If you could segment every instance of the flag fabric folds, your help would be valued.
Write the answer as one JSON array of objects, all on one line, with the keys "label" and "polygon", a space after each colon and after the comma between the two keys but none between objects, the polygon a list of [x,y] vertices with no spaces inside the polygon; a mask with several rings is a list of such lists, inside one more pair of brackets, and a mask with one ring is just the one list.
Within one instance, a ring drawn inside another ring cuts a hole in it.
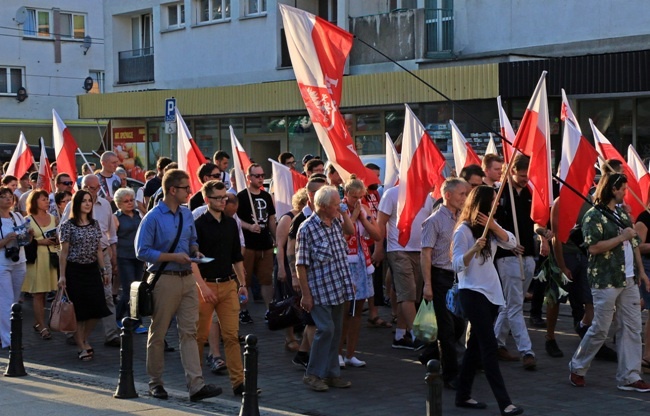
[{"label": "flag fabric folds", "polygon": [[269,158],[272,165],[273,194],[276,212],[276,217],[279,218],[292,209],[292,198],[294,194],[307,185],[307,178],[303,175],[295,170],[288,167],[274,160]]},{"label": "flag fabric folds", "polygon": [[10,160],[7,170],[5,171],[5,175],[12,175],[19,179],[28,172],[30,168],[34,163],[34,157],[23,132],[21,130],[18,142]]},{"label": "flag fabric folds", "polygon": [[485,154],[493,154],[498,155],[498,151],[492,133],[488,133],[490,138],[488,144],[486,148]]},{"label": "flag fabric folds", "polygon": [[545,227],[549,222],[552,197],[552,176],[550,168],[551,159],[550,144],[550,127],[546,87],[546,77],[547,71],[543,71],[523,117],[513,145],[518,150],[532,159],[528,171],[528,175],[532,190],[532,204],[530,217],[536,223]]},{"label": "flag fabric folds", "polygon": [[77,176],[76,159],[75,155],[78,149],[78,146],[74,138],[67,127],[61,119],[56,111],[53,108],[53,143],[55,151],[57,166],[57,170],[60,174],[64,172],[70,175],[73,181],[76,181]]},{"label": "flag fabric folds", "polygon": [[565,90],[561,89],[562,96],[561,113],[560,117],[563,122],[567,120],[573,123],[574,127],[578,130],[578,132],[582,133],[577,119],[572,110],[568,101]]},{"label": "flag fabric folds", "polygon": [[[645,208],[644,205],[635,198],[634,195],[641,199],[641,189],[634,173],[628,164],[622,156],[605,136],[600,132],[591,119],[589,121],[593,134],[595,147],[602,159],[606,160],[611,159],[615,159],[622,162],[623,172],[627,177],[627,185],[628,189],[624,201],[630,207],[632,215],[635,219]],[[601,159],[600,163],[601,173],[603,169],[603,162]]]},{"label": "flag fabric folds", "polygon": [[290,57],[300,92],[320,142],[330,162],[334,164],[340,176],[346,181],[353,173],[367,185],[380,183],[377,175],[372,171],[365,168],[356,151],[355,145],[349,133],[339,107],[342,90],[343,74],[346,60],[352,46],[353,35],[319,17],[299,9],[282,4],[278,4],[282,16]]},{"label": "flag fabric folds", "polygon": [[632,145],[628,146],[627,162],[631,171],[638,182],[641,192],[639,196],[643,202],[645,206],[647,206],[650,189],[650,175],[644,165],[642,160]]},{"label": "flag fabric folds", "polygon": [[456,173],[459,174],[462,169],[467,166],[473,164],[481,166],[481,160],[471,146],[467,141],[460,130],[454,122],[453,120],[449,120],[451,127],[451,132],[453,149],[453,153]]},{"label": "flag fabric folds", "polygon": [[231,125],[230,128],[231,146],[233,153],[233,160],[236,186],[238,191],[244,190],[247,186],[246,173],[251,163],[250,159],[235,135],[233,127]]},{"label": "flag fabric folds", "polygon": [[515,140],[515,133],[513,128],[502,106],[501,100],[501,96],[497,96],[497,102],[499,115],[500,125],[502,140],[502,147],[504,160],[506,164],[510,161],[514,152],[512,146]]},{"label": "flag fabric folds", "polygon": [[445,179],[443,173],[446,164],[446,160],[429,135],[422,124],[417,118],[409,106],[405,104],[406,108],[404,130],[402,140],[402,149],[399,176],[399,189],[397,209],[397,226],[399,233],[398,242],[405,247],[410,238],[412,222],[423,206],[429,193],[434,189],[434,196],[439,197],[441,186]]},{"label": "flag fabric folds", "polygon": [[39,164],[38,179],[36,187],[40,189],[44,190],[49,193],[52,193],[52,181],[53,177],[52,172],[50,168],[50,164],[49,160],[47,156],[46,149],[43,138],[41,136],[40,141],[40,153]]},{"label": "flag fabric folds", "polygon": [[398,182],[399,176],[400,159],[399,155],[396,150],[395,146],[389,134],[386,132],[386,161],[384,177],[384,189],[388,189],[395,186]]},{"label": "flag fabric folds", "polygon": [[190,180],[190,186],[193,194],[201,190],[202,184],[197,174],[199,167],[205,162],[205,158],[200,150],[192,138],[188,128],[178,109],[176,109],[176,120],[178,128],[177,133],[178,138],[177,147],[177,152],[178,168],[188,173]]},{"label": "flag fabric folds", "polygon": [[565,120],[563,135],[562,150],[559,177],[580,194],[579,195],[561,183],[559,197],[561,213],[559,217],[557,235],[561,242],[566,243],[569,237],[570,231],[576,223],[584,200],[580,195],[587,195],[593,183],[595,175],[594,165],[598,156],[596,151],[571,121]]}]

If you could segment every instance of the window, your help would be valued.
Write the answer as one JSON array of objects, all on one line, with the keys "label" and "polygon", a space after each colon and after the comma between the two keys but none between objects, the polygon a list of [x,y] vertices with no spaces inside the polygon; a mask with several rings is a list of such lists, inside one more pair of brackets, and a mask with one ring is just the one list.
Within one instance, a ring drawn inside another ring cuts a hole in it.
[{"label": "window", "polygon": [[134,54],[143,55],[150,55],[153,53],[152,26],[151,14],[143,14],[143,15],[132,17],[131,32],[132,30],[132,49]]},{"label": "window", "polygon": [[426,38],[427,56],[431,58],[448,56],[453,52],[453,36],[454,32],[453,19],[453,0],[425,0],[425,24]]},{"label": "window", "polygon": [[231,15],[230,4],[230,0],[198,0],[198,23],[204,23],[229,19]]},{"label": "window", "polygon": [[26,36],[32,36],[46,38],[52,38],[57,33],[53,33],[53,22],[55,18],[58,18],[60,28],[58,35],[65,39],[72,39],[83,40],[86,35],[86,16],[83,14],[68,12],[54,12],[49,10],[27,9],[27,18],[24,24],[23,33]]},{"label": "window", "polygon": [[266,14],[267,8],[267,0],[244,0],[244,16],[254,16],[264,14]]},{"label": "window", "polygon": [[185,23],[185,8],[184,4],[180,3],[179,4],[175,4],[167,6],[168,18],[168,27],[170,29],[183,27]]},{"label": "window", "polygon": [[9,67],[0,67],[0,95],[15,95],[20,87],[23,86],[23,74],[21,68]]}]

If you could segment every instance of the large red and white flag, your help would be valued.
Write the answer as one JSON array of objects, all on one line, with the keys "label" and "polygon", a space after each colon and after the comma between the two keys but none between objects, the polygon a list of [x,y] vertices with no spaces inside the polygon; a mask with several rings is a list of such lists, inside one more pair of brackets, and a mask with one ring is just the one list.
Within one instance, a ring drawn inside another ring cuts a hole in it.
[{"label": "large red and white flag", "polygon": [[274,160],[269,158],[272,165],[273,194],[276,212],[276,217],[279,218],[286,213],[292,210],[292,196],[307,185],[307,177],[296,171]]},{"label": "large red and white flag", "polygon": [[627,185],[628,191],[626,194],[624,201],[630,207],[632,215],[635,219],[645,209],[644,205],[636,198],[640,199],[642,194],[640,186],[633,171],[625,160],[608,139],[600,132],[591,119],[589,119],[594,138],[594,145],[602,160],[599,160],[601,172],[603,171],[603,161],[614,159],[622,162],[623,172],[627,178]]},{"label": "large red and white flag", "polygon": [[563,134],[562,150],[559,177],[574,190],[561,183],[559,197],[561,213],[559,217],[558,230],[555,230],[560,241],[564,243],[568,240],[570,231],[575,225],[584,202],[582,195],[588,195],[590,189],[593,184],[595,173],[594,165],[597,159],[598,155],[595,149],[582,135],[575,125],[566,119]]},{"label": "large red and white flag", "polygon": [[563,122],[567,120],[571,122],[577,130],[581,133],[581,130],[577,119],[571,108],[567,97],[564,88],[561,89],[562,97],[561,113],[560,117]]},{"label": "large red and white flag", "polygon": [[639,195],[646,207],[649,201],[650,187],[650,174],[644,165],[642,160],[632,145],[629,145],[627,157],[627,161],[634,176],[639,184],[641,194]]},{"label": "large red and white flag", "polygon": [[489,133],[489,140],[488,144],[486,148],[485,154],[493,154],[498,155],[498,151],[492,133]]},{"label": "large red and white flag", "polygon": [[52,192],[52,181],[53,177],[52,172],[50,168],[50,164],[49,160],[47,156],[46,149],[43,138],[41,136],[40,141],[40,147],[39,170],[38,179],[36,187],[50,193]]},{"label": "large red and white flag", "polygon": [[397,226],[399,233],[398,242],[405,247],[410,238],[412,224],[414,219],[425,203],[427,197],[433,189],[435,197],[440,197],[440,188],[445,179],[443,172],[446,164],[446,160],[418,118],[414,114],[409,106],[405,104],[406,111],[404,128],[402,140],[402,148],[399,177],[399,188],[397,210]]},{"label": "large red and white flag", "polygon": [[293,69],[298,83],[299,89],[320,142],[324,149],[328,159],[333,164],[344,181],[353,173],[367,185],[380,183],[377,175],[369,169],[365,168],[356,151],[354,143],[348,131],[339,108],[342,90],[343,74],[346,60],[352,46],[353,35],[317,16],[283,4],[278,4],[282,15],[286,38]]},{"label": "large red and white flag", "polygon": [[386,137],[386,163],[384,177],[384,189],[388,189],[395,186],[398,182],[399,178],[400,158],[399,154],[398,154],[393,141],[388,133],[385,133]]},{"label": "large red and white flag", "polygon": [[76,158],[76,153],[78,150],[78,146],[74,138],[67,127],[61,119],[56,111],[53,108],[53,145],[55,152],[58,173],[68,173],[74,182],[77,177]]},{"label": "large red and white flag", "polygon": [[512,148],[515,138],[515,133],[513,128],[503,108],[501,101],[501,97],[497,96],[497,102],[499,115],[500,125],[502,140],[501,139],[504,161],[508,164],[514,152]]},{"label": "large red and white flag", "polygon": [[551,153],[550,138],[550,127],[545,77],[548,71],[543,71],[523,117],[513,145],[515,149],[530,157],[531,161],[529,166],[528,175],[532,190],[532,204],[530,216],[538,225],[547,226],[550,216],[550,207],[553,200],[552,195]]},{"label": "large red and white flag", "polygon": [[12,175],[19,179],[28,172],[30,168],[34,163],[34,157],[23,132],[21,130],[18,142],[10,160],[8,167],[5,172],[5,175]]},{"label": "large red and white flag", "polygon": [[451,127],[451,131],[454,161],[456,173],[459,174],[462,169],[467,166],[473,164],[481,166],[481,161],[476,153],[467,141],[458,127],[453,120],[449,120]]},{"label": "large red and white flag", "polygon": [[200,150],[192,138],[188,128],[177,107],[175,112],[176,116],[178,141],[177,146],[177,152],[178,168],[188,173],[190,180],[191,189],[193,194],[201,190],[202,184],[200,179],[197,174],[201,165],[206,162],[205,157]]},{"label": "large red and white flag", "polygon": [[231,146],[233,154],[233,159],[236,187],[238,191],[244,190],[247,186],[246,173],[251,163],[250,159],[235,135],[233,127],[231,125],[230,127]]}]

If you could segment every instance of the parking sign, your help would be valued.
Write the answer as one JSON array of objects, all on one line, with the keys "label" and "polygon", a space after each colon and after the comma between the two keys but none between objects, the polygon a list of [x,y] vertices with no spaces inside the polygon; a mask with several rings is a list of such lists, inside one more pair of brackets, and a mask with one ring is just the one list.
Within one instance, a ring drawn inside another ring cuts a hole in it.
[{"label": "parking sign", "polygon": [[175,117],[176,109],[176,102],[175,98],[171,97],[173,98],[166,99],[165,106],[165,121],[168,122],[174,122],[176,121]]}]

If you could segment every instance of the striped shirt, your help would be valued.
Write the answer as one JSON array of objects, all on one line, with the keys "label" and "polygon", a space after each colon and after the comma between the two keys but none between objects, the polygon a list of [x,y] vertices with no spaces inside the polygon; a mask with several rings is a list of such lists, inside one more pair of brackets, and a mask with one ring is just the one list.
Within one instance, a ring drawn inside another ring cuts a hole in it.
[{"label": "striped shirt", "polygon": [[303,222],[298,230],[296,242],[296,265],[302,265],[307,267],[307,278],[310,291],[315,305],[339,305],[354,298],[354,292],[347,255],[347,244],[344,238],[340,220],[334,217],[331,226],[327,226],[318,215],[312,215]]},{"label": "striped shirt", "polygon": [[450,254],[450,250],[454,228],[456,224],[456,219],[450,210],[444,205],[440,205],[439,209],[437,210],[424,221],[422,225],[422,248],[432,248],[431,261],[432,266],[443,269],[452,271],[452,267]]}]

